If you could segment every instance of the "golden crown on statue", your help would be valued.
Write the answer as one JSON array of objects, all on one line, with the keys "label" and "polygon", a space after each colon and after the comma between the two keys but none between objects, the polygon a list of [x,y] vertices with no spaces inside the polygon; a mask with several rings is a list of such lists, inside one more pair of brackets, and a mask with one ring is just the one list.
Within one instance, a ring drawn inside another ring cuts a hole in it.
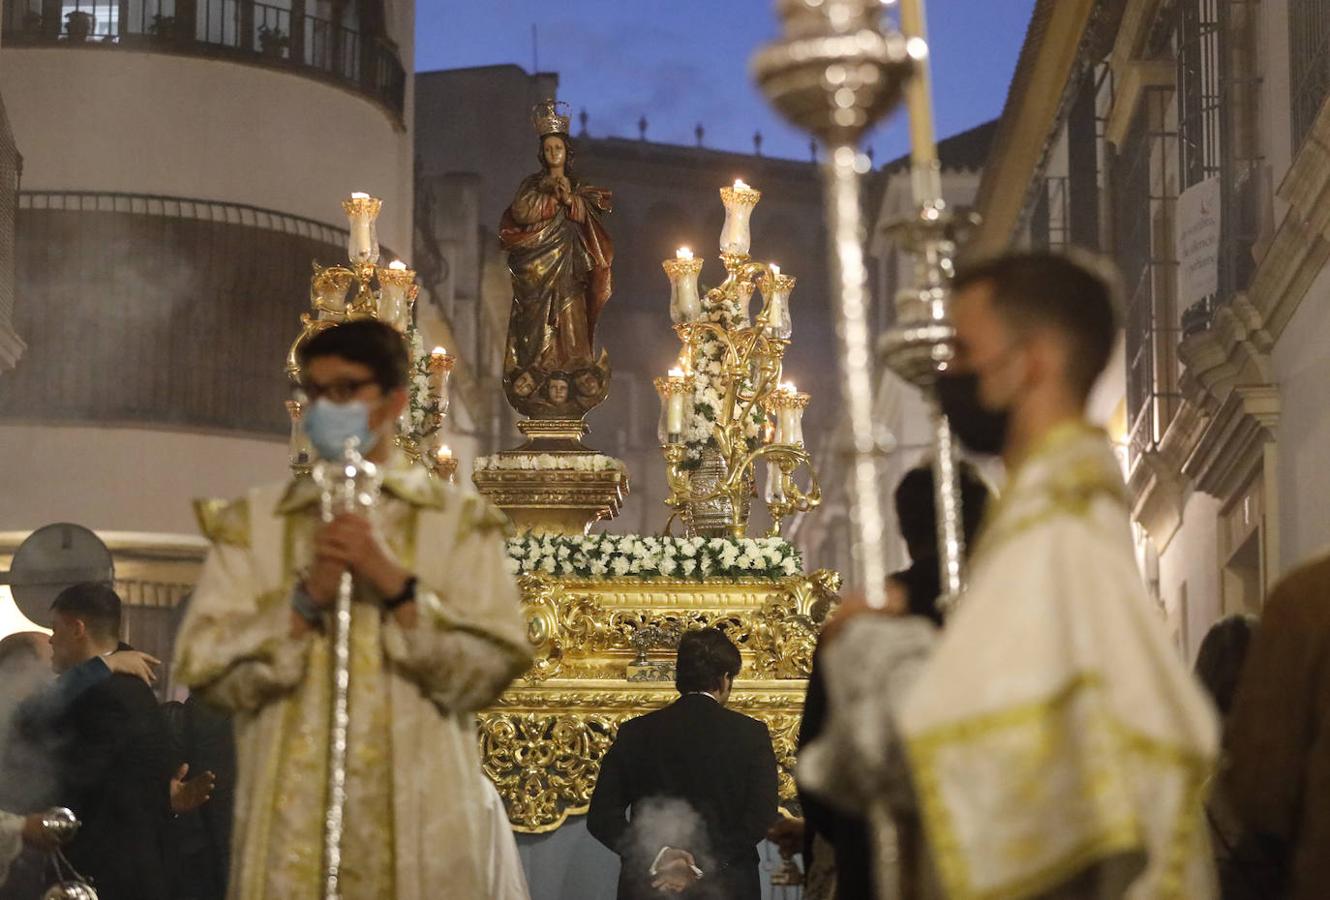
[{"label": "golden crown on statue", "polygon": [[569,135],[570,127],[570,116],[566,114],[560,114],[560,110],[566,110],[570,108],[566,102],[549,99],[542,102],[533,107],[532,116],[532,125],[537,135],[542,137],[553,134]]}]

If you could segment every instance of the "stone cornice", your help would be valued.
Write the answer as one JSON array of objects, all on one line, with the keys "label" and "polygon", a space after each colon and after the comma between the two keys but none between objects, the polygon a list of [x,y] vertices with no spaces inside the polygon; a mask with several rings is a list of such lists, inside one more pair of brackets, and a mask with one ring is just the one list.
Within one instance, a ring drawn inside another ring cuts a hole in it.
[{"label": "stone cornice", "polygon": [[1273,384],[1237,385],[1212,417],[1193,453],[1184,465],[1183,472],[1193,479],[1198,489],[1224,500],[1233,498],[1262,467],[1265,444],[1274,441],[1280,410],[1279,389]]},{"label": "stone cornice", "polygon": [[1290,205],[1258,267],[1249,289],[1253,304],[1259,311],[1271,336],[1277,340],[1330,256],[1330,109],[1323,106],[1278,190],[1278,195]]},{"label": "stone cornice", "polygon": [[1186,498],[1192,486],[1183,471],[1184,463],[1195,447],[1208,422],[1207,418],[1196,405],[1184,399],[1169,424],[1157,449],[1144,454],[1132,471],[1128,483],[1133,502],[1133,516],[1147,532],[1159,552],[1165,549],[1180,526]]}]

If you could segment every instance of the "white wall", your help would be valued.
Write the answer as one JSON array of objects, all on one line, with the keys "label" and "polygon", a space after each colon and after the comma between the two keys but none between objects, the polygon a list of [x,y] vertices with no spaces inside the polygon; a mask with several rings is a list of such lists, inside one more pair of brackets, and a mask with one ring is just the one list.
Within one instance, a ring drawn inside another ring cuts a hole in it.
[{"label": "white wall", "polygon": [[[1221,504],[1215,497],[1195,491],[1185,502],[1182,524],[1159,556],[1160,595],[1164,604],[1170,627],[1181,645],[1185,642],[1186,659],[1193,659],[1206,630],[1222,615],[1222,593],[1218,555],[1218,522]],[[1185,592],[1186,610],[1181,609]]]},{"label": "white wall", "polygon": [[0,73],[11,123],[25,161],[23,183],[25,190],[84,190],[158,194],[248,204],[345,226],[340,200],[355,190],[366,191],[386,201],[379,226],[380,241],[401,255],[410,254],[413,154],[410,132],[399,130],[383,107],[352,92],[297,75],[239,63],[121,50],[19,49],[8,47]]},{"label": "white wall", "polygon": [[1330,336],[1330,271],[1322,270],[1281,336],[1272,353],[1274,376],[1280,390],[1281,412],[1278,430],[1279,569],[1284,573],[1330,546],[1330,466],[1326,465],[1330,452],[1330,404],[1326,404],[1330,382],[1330,355],[1327,351],[1327,340]]},{"label": "white wall", "polygon": [[188,535],[198,534],[191,501],[203,497],[235,498],[254,484],[283,480],[289,477],[286,442],[142,429],[0,424],[0,531],[27,531],[51,522],[70,521],[98,530]]}]

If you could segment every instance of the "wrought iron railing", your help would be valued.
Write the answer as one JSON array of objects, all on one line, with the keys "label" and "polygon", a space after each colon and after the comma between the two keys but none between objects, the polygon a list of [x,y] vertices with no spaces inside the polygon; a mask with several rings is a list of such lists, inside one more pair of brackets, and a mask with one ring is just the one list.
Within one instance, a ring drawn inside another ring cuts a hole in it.
[{"label": "wrought iron railing", "polygon": [[341,22],[302,12],[303,4],[276,5],[249,0],[12,0],[4,4],[3,29],[7,46],[127,47],[206,56],[268,65],[333,82],[378,100],[400,121],[404,111],[406,73],[390,40],[366,34]]},{"label": "wrought iron railing", "polygon": [[1330,0],[1288,0],[1291,91],[1291,110],[1293,146],[1295,150],[1301,146],[1330,91]]}]

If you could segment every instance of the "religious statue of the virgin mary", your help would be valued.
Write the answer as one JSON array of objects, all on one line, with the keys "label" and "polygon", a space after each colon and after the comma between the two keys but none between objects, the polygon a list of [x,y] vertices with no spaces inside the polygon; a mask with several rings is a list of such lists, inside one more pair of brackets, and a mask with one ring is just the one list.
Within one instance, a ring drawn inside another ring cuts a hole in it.
[{"label": "religious statue of the virgin mary", "polygon": [[538,158],[542,169],[524,179],[500,223],[501,245],[507,251],[513,291],[505,357],[504,388],[511,405],[531,419],[579,419],[607,396],[610,371],[607,352],[595,353],[594,336],[598,319],[611,293],[612,242],[600,219],[611,210],[611,192],[585,183],[573,170],[574,152],[569,133],[569,117],[558,109],[567,105],[550,100],[535,106],[531,120],[540,142]]}]

